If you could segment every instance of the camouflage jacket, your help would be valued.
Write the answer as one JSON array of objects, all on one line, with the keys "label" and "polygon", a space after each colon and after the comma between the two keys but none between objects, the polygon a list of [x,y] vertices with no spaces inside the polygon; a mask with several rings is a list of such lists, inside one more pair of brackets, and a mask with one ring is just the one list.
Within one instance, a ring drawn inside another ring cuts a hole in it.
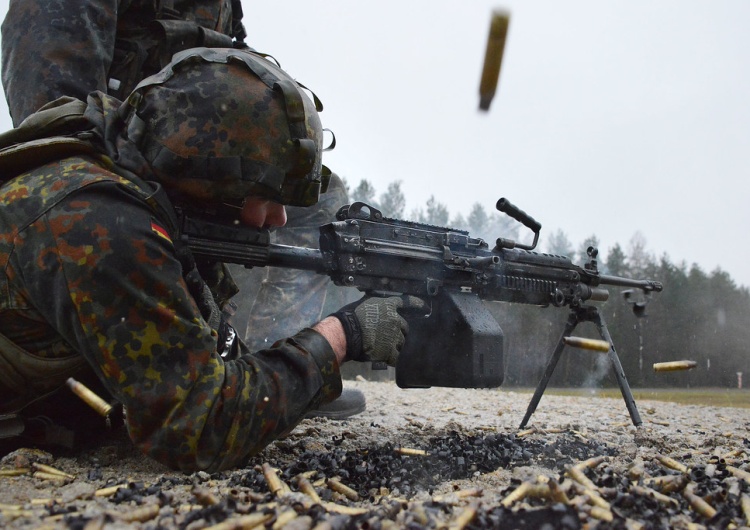
[{"label": "camouflage jacket", "polygon": [[176,51],[197,46],[220,47],[245,46],[240,0],[10,0],[8,13],[2,25],[2,80],[14,126],[43,105],[65,95],[85,101],[88,93],[99,90],[121,99],[125,98],[140,80],[160,70]]},{"label": "camouflage jacket", "polygon": [[[0,333],[35,358],[64,360],[79,355],[126,410],[126,423],[131,439],[148,455],[174,468],[185,470],[217,470],[236,466],[298,422],[305,412],[340,395],[341,381],[333,350],[320,334],[308,329],[255,354],[244,348],[236,359],[225,362],[217,352],[217,334],[205,321],[184,280],[170,231],[145,199],[146,193],[130,181],[109,171],[97,159],[78,156],[47,164],[6,182],[0,190]],[[8,396],[8,389],[0,389],[0,396]]]}]

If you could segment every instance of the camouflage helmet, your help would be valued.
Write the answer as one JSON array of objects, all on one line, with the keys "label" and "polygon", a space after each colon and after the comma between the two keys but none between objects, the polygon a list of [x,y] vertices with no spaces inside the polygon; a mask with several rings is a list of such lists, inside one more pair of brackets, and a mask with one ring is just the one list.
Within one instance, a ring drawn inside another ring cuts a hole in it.
[{"label": "camouflage helmet", "polygon": [[276,65],[261,55],[249,50],[204,48],[194,48],[175,54],[169,64],[158,73],[141,81],[128,98],[122,109],[127,121],[127,133],[170,194],[192,203],[216,203],[240,201],[249,196],[263,197],[282,204],[308,206],[316,203],[321,191],[325,191],[329,172],[321,164],[322,130],[318,113],[323,108],[316,96],[314,104],[298,83]]}]

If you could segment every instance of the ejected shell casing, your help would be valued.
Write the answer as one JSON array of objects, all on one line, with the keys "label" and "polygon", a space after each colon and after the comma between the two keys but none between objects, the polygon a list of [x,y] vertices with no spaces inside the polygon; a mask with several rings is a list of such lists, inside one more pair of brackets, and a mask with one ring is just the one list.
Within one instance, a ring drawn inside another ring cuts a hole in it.
[{"label": "ejected shell casing", "polygon": [[257,528],[265,524],[275,517],[275,513],[265,513],[259,512],[237,517],[232,517],[213,526],[205,527],[205,530],[231,530]]},{"label": "ejected shell casing", "polygon": [[741,498],[741,508],[746,520],[747,525],[750,526],[750,498],[747,494],[743,494]]},{"label": "ejected shell casing", "polygon": [[606,456],[596,456],[583,461],[576,464],[573,466],[581,470],[589,468],[594,468],[598,466],[606,460]]},{"label": "ejected shell casing", "polygon": [[479,89],[480,99],[479,108],[484,111],[488,111],[492,100],[495,94],[497,87],[508,29],[510,14],[504,10],[494,10],[492,15]]},{"label": "ejected shell casing", "polygon": [[688,467],[681,463],[667,456],[661,455],[657,455],[656,458],[661,464],[670,469],[678,471],[682,473],[686,473],[689,471]]},{"label": "ejected shell casing", "polygon": [[36,462],[32,464],[32,468],[39,472],[55,475],[70,479],[75,479],[75,476],[62,471],[58,469],[51,466]]},{"label": "ejected shell casing", "polygon": [[295,519],[299,516],[297,512],[293,509],[289,508],[283,510],[277,514],[276,519],[272,526],[272,530],[279,530],[284,527]]},{"label": "ejected shell casing", "polygon": [[685,370],[689,370],[694,368],[698,365],[695,361],[684,360],[680,361],[667,362],[655,363],[653,364],[653,368],[654,372],[678,371]]},{"label": "ejected shell casing", "polygon": [[26,474],[30,472],[30,468],[16,468],[12,469],[0,469],[0,477],[11,477],[18,476]]},{"label": "ejected shell casing", "polygon": [[112,410],[112,406],[99,396],[96,394],[83,384],[72,378],[68,378],[66,382],[67,386],[88,405],[103,417],[107,417]]},{"label": "ejected shell casing", "polygon": [[129,523],[143,523],[155,518],[160,513],[160,505],[156,503],[150,503],[124,513],[118,513],[119,518],[124,522]]},{"label": "ejected shell casing", "polygon": [[516,502],[525,498],[527,494],[531,487],[531,484],[528,482],[522,482],[519,486],[512,491],[501,501],[501,505],[506,508],[510,507]]},{"label": "ejected shell casing", "polygon": [[409,448],[399,447],[394,450],[398,454],[406,456],[428,456],[428,454],[425,450]]},{"label": "ejected shell casing", "polygon": [[461,490],[454,492],[454,493],[458,499],[463,499],[471,497],[481,497],[483,494],[483,489],[473,488],[475,489],[467,489]]},{"label": "ejected shell casing", "polygon": [[349,499],[353,501],[359,501],[359,494],[353,489],[349,487],[344,484],[337,478],[330,478],[327,480],[327,484],[330,489],[339,493],[345,496]]},{"label": "ejected shell casing", "polygon": [[474,506],[468,506],[453,519],[450,523],[448,527],[449,530],[462,530],[468,526],[473,520],[477,514],[477,508]]},{"label": "ejected shell casing", "polygon": [[730,465],[727,465],[725,469],[738,478],[742,479],[750,484],[750,472],[748,472]]},{"label": "ejected shell casing", "polygon": [[206,507],[215,505],[220,502],[219,498],[211,492],[206,488],[195,486],[191,492],[195,498],[197,503],[202,506]]},{"label": "ejected shell casing", "polygon": [[270,492],[278,497],[282,495],[289,489],[278,476],[276,470],[269,463],[262,463],[262,471]]},{"label": "ejected shell casing", "polygon": [[70,479],[64,476],[54,473],[50,473],[41,471],[37,471],[32,474],[33,477],[41,479],[50,481],[63,483],[68,481],[72,479]]},{"label": "ejected shell casing", "polygon": [[661,477],[656,477],[644,479],[644,485],[652,487],[662,493],[667,494],[672,492],[681,491],[688,484],[689,480],[687,475],[683,474],[684,475],[669,475]]},{"label": "ejected shell casing", "polygon": [[677,500],[670,497],[650,488],[644,486],[640,486],[636,484],[632,484],[629,489],[634,493],[644,497],[650,497],[664,504],[676,506],[679,504]]},{"label": "ejected shell casing", "polygon": [[108,497],[115,494],[119,489],[128,487],[127,484],[120,484],[99,489],[94,492],[94,497]]},{"label": "ejected shell casing", "polygon": [[359,507],[355,507],[342,505],[331,502],[324,501],[320,504],[327,512],[336,513],[346,515],[356,516],[365,514],[369,512],[369,508]]},{"label": "ejected shell casing", "polygon": [[553,479],[550,479],[547,484],[549,488],[550,492],[551,499],[556,502],[560,502],[566,505],[570,504],[570,501],[565,491],[557,481]]},{"label": "ejected shell casing", "polygon": [[701,497],[693,493],[692,487],[689,486],[682,490],[683,497],[687,500],[691,507],[697,512],[708,519],[713,518],[717,512],[712,506]]},{"label": "ejected shell casing", "polygon": [[610,510],[597,506],[591,506],[589,510],[589,515],[594,518],[606,522],[613,522],[613,514]]},{"label": "ejected shell casing", "polygon": [[314,487],[306,477],[299,477],[298,482],[298,486],[300,491],[305,494],[309,496],[315,503],[320,503],[321,499],[318,494]]},{"label": "ejected shell casing", "polygon": [[592,339],[570,336],[564,338],[564,343],[570,346],[595,351],[608,352],[610,348],[610,344],[606,341],[602,340]]}]

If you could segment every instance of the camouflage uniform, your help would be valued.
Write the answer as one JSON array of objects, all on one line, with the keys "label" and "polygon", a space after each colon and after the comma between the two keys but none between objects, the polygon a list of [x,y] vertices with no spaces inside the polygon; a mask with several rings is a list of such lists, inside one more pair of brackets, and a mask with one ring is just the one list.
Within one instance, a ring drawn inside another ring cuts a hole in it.
[{"label": "camouflage uniform", "polygon": [[[46,103],[64,94],[84,100],[89,92],[98,90],[123,99],[140,79],[161,69],[176,50],[196,46],[233,46],[244,47],[240,0],[11,0],[8,14],[2,25],[2,80],[14,125]],[[277,268],[251,272],[233,268],[243,292],[256,293],[254,300],[246,296],[238,301],[238,312],[233,321],[242,336],[255,348],[260,348],[318,320],[322,312],[329,279],[311,272],[286,270]],[[319,204],[309,208],[288,208],[288,225],[274,233],[276,243],[317,248],[319,226],[334,219],[337,209],[348,201],[341,179],[334,177]]]},{"label": "camouflage uniform", "polygon": [[[0,377],[0,413],[17,409],[23,402],[50,391],[71,374],[92,373],[125,408],[129,437],[147,454],[169,466],[186,471],[204,469],[211,471],[235,466],[295,424],[310,409],[335,398],[342,392],[338,364],[328,341],[309,328],[254,355],[239,341],[235,342],[236,354],[231,361],[221,358],[217,330],[208,324],[202,302],[188,284],[170,222],[150,198],[154,191],[137,177],[128,178],[128,169],[147,167],[142,160],[121,158],[125,166],[112,166],[114,141],[105,146],[107,156],[71,156],[28,171],[0,187],[0,333],[26,355],[0,355],[4,377]],[[120,102],[100,93],[90,97],[86,116],[101,119],[94,130],[110,131]]]}]

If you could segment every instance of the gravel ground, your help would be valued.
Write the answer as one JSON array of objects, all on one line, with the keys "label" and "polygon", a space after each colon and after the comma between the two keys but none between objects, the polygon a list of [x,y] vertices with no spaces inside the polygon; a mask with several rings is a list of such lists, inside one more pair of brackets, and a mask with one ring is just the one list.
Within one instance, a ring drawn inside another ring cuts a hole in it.
[{"label": "gravel ground", "polygon": [[[210,475],[177,473],[137,454],[121,432],[113,433],[103,445],[69,456],[22,450],[2,458],[2,470],[17,470],[18,476],[0,476],[0,526],[10,528],[252,528],[256,525],[289,530],[315,528],[617,528],[738,528],[750,525],[750,409],[705,407],[643,401],[637,403],[645,424],[639,430],[632,426],[622,399],[545,396],[524,432],[517,430],[531,395],[502,390],[431,389],[401,390],[391,382],[346,381],[347,386],[361,389],[367,397],[367,411],[342,423],[321,419],[304,420],[288,437],[273,444],[241,469]],[[46,464],[69,475],[56,478],[37,474],[45,469],[38,464]],[[309,483],[313,493],[301,493]]]}]

